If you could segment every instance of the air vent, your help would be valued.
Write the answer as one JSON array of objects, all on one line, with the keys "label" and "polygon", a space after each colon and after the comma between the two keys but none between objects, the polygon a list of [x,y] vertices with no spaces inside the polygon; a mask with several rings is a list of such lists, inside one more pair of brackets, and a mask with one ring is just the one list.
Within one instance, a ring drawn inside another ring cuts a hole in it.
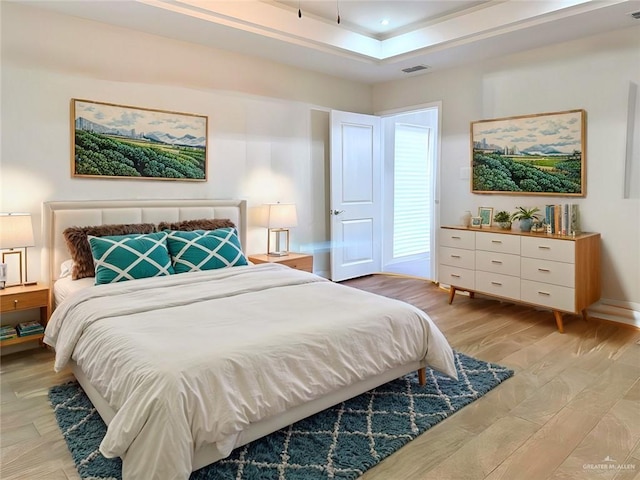
[{"label": "air vent", "polygon": [[414,66],[402,69],[403,72],[406,73],[413,73],[418,71],[425,70],[429,68],[429,66],[425,65],[417,65],[415,66]]},{"label": "air vent", "polygon": [[631,12],[631,16],[635,19],[640,19],[640,11],[632,13]]}]

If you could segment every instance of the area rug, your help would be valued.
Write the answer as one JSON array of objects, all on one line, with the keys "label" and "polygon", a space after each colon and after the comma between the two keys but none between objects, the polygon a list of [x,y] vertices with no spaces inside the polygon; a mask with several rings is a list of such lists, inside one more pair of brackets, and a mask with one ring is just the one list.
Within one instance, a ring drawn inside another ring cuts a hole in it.
[{"label": "area rug", "polygon": [[[427,369],[427,386],[420,386],[415,373],[395,380],[237,449],[227,458],[193,473],[190,480],[283,480],[356,479],[367,470],[425,431],[488,392],[514,373],[509,369],[455,352],[455,357],[459,380],[455,381],[435,371]],[[50,388],[49,396],[57,421],[70,450],[81,478],[96,480],[121,480],[121,463],[119,459],[106,459],[99,452],[98,447],[106,432],[106,426],[84,392],[76,382]]]}]

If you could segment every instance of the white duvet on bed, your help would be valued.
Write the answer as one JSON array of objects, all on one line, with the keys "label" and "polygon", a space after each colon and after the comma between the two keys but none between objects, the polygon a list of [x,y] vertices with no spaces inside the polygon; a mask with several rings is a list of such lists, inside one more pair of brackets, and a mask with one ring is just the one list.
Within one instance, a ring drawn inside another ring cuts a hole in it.
[{"label": "white duvet on bed", "polygon": [[224,456],[229,454],[239,433],[246,426],[393,367],[420,360],[450,376],[456,375],[451,347],[426,314],[408,304],[333,283],[316,276],[275,264],[263,264],[102,285],[77,292],[58,307],[48,324],[44,341],[56,349],[55,370],[62,369],[72,357],[116,413],[99,448],[106,457],[123,456],[123,479],[186,479],[190,475],[194,451],[211,442]]}]

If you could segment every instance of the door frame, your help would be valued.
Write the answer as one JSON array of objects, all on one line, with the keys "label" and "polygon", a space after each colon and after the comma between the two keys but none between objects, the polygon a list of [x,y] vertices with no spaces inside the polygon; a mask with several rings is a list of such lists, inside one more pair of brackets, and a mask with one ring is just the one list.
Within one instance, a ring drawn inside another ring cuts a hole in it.
[{"label": "door frame", "polygon": [[[439,241],[437,233],[440,223],[441,166],[442,152],[441,140],[442,124],[442,101],[436,101],[427,103],[374,112],[373,114],[382,118],[405,114],[433,108],[438,108],[437,123],[437,131],[435,137],[435,163],[434,208],[432,226],[432,249],[430,261],[434,282],[438,277],[438,273],[437,269],[438,265],[437,254],[439,246]],[[382,163],[384,166],[385,158],[384,135],[383,134],[381,139],[382,159]],[[384,266],[384,258],[383,254],[385,246],[385,239],[383,234],[381,257],[383,268]],[[387,230],[385,223],[387,219],[383,212],[382,223],[383,231]],[[384,193],[385,195],[384,183],[386,180],[383,173],[382,183],[383,181],[383,206],[385,203]]]}]

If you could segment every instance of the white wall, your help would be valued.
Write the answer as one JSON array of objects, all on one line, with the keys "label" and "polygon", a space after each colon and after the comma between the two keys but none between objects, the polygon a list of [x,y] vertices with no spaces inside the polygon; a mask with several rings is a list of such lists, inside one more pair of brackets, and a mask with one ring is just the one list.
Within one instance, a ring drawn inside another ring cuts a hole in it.
[{"label": "white wall", "polygon": [[[250,207],[272,201],[297,202],[299,225],[292,233],[292,249],[312,252],[327,241],[325,198],[326,154],[312,140],[323,139],[327,127],[320,126],[318,112],[331,108],[363,112],[371,112],[371,90],[369,86],[249,57],[47,12],[20,5],[1,2],[2,73],[0,211],[28,211],[34,216],[36,247],[29,250],[29,279],[39,279],[40,214],[42,201],[129,198],[246,198]],[[70,172],[70,102],[72,98],[207,115],[209,119],[209,178],[206,183],[88,179],[72,178]],[[250,228],[247,249],[250,254],[266,250],[266,231],[258,227]],[[316,263],[316,271],[327,270],[326,255],[320,255]]]},{"label": "white wall", "polygon": [[[490,206],[500,209],[512,210],[517,206],[541,206],[550,203],[576,202],[580,204],[583,230],[600,232],[602,236],[603,301],[614,306],[635,310],[636,320],[640,325],[640,200],[623,198],[629,82],[640,82],[640,26],[615,32],[543,48],[449,71],[429,73],[403,80],[374,86],[374,112],[442,100],[441,224],[459,224],[459,218],[465,210],[477,211],[478,206]],[[461,170],[470,166],[470,122],[476,120],[565,110],[585,109],[587,113],[587,150],[586,155],[587,197],[577,200],[572,197],[549,197],[471,194],[469,179],[461,179]],[[632,319],[634,312],[627,312]]]}]

